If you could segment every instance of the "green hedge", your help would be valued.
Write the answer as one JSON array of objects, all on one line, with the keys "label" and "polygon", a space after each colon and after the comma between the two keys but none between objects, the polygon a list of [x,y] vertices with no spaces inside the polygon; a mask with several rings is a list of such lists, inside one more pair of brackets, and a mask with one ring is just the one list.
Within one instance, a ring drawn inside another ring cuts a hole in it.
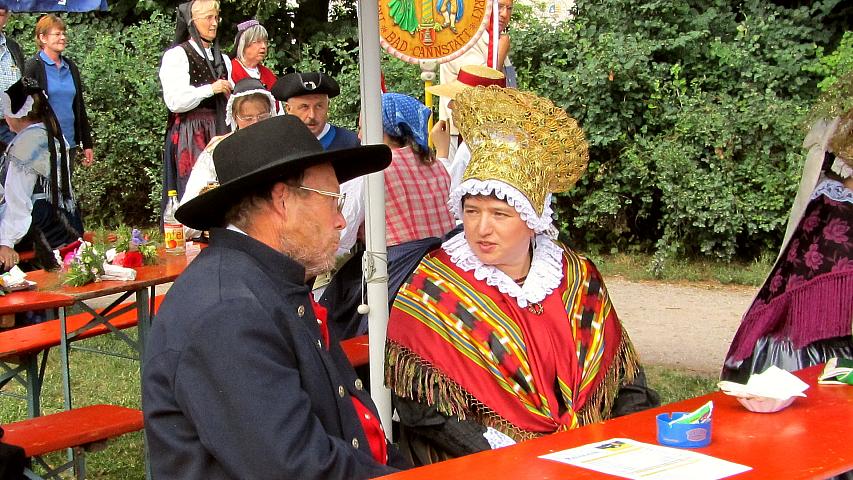
[{"label": "green hedge", "polygon": [[[849,35],[835,48],[841,32],[826,32],[821,23],[838,0],[826,0],[807,7],[787,8],[756,0],[735,3],[722,0],[676,2],[649,0],[578,0],[574,19],[555,25],[535,16],[529,8],[518,5],[513,23],[513,57],[522,88],[549,97],[577,118],[587,132],[591,147],[590,169],[574,190],[558,198],[559,225],[569,241],[587,250],[610,252],[632,250],[656,252],[661,260],[670,255],[701,255],[722,258],[753,257],[777,247],[801,169],[802,118],[820,90],[817,83],[830,82],[853,63]],[[173,16],[155,13],[147,20],[125,28],[100,15],[73,16],[71,54],[81,66],[95,135],[97,162],[92,169],[77,168],[75,182],[89,224],[149,224],[155,221],[160,187],[162,138],[166,117],[157,76],[160,56],[171,39]],[[301,45],[274,38],[272,44],[288,45],[289,66],[274,54],[279,72],[288,66],[303,70],[321,68],[337,77],[343,93],[333,101],[333,120],[348,127],[356,126],[359,104],[358,52],[354,22],[337,22]],[[423,97],[418,68],[384,56],[383,69],[389,89]],[[29,37],[34,19],[16,16],[10,28]]]}]

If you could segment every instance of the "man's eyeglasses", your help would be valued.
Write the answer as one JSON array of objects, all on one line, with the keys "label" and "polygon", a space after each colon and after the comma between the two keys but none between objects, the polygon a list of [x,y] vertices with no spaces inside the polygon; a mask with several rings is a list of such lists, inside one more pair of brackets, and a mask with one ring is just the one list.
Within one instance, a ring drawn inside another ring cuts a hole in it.
[{"label": "man's eyeglasses", "polygon": [[296,188],[309,191],[325,196],[328,196],[337,199],[337,211],[342,212],[346,197],[346,193],[338,193],[320,190],[315,189],[301,185]]},{"label": "man's eyeglasses", "polygon": [[271,118],[271,113],[268,112],[255,115],[245,116],[237,115],[238,119],[244,122],[252,122],[252,123],[265,120]]},{"label": "man's eyeglasses", "polygon": [[52,32],[47,34],[48,36],[59,37],[66,37],[67,39],[67,33],[64,31],[59,31],[57,32]]}]

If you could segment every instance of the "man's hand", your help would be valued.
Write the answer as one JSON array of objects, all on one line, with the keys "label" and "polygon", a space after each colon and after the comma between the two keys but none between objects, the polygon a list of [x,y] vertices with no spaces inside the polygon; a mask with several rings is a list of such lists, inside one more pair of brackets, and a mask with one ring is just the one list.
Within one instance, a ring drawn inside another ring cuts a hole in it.
[{"label": "man's hand", "polygon": [[3,245],[0,248],[0,262],[2,265],[4,271],[7,271],[17,264],[19,260],[19,255],[13,248]]},{"label": "man's hand", "polygon": [[431,139],[435,147],[437,158],[447,158],[449,154],[450,135],[447,123],[445,120],[438,120],[433,127],[431,131]]},{"label": "man's hand", "polygon": [[84,156],[82,160],[82,164],[87,167],[91,166],[93,164],[94,160],[94,156],[93,149],[89,148],[88,149],[84,149],[83,152]]},{"label": "man's hand", "polygon": [[221,79],[212,83],[213,90],[214,94],[224,93],[227,97],[231,93],[232,89],[231,85],[229,81],[225,79]]}]

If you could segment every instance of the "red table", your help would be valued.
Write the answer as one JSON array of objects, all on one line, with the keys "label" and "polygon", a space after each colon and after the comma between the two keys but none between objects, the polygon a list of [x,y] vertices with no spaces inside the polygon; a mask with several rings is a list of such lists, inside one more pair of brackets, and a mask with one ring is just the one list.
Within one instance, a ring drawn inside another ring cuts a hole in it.
[{"label": "red table", "polygon": [[752,413],[743,408],[735,399],[718,392],[585,427],[540,438],[510,447],[489,451],[383,477],[390,480],[439,479],[577,479],[620,478],[536,457],[545,454],[612,438],[630,438],[638,441],[656,444],[655,417],[658,413],[694,410],[709,400],[714,400],[712,444],[694,451],[752,467],[751,471],[736,475],[732,479],[823,479],[853,469],[853,450],[846,437],[853,431],[853,386],[817,385],[816,380],[822,365],[801,370],[796,374],[810,385],[805,398],[799,398],[787,409],[771,414]]},{"label": "red table", "polygon": [[73,298],[63,294],[30,290],[12,292],[0,297],[0,315],[14,314],[20,312],[32,310],[53,309],[69,306],[73,304]]},{"label": "red table", "polygon": [[[154,286],[174,281],[186,267],[189,260],[185,255],[165,255],[161,252],[158,263],[135,268],[137,275],[133,281],[118,281],[112,280],[96,282],[78,287],[67,286],[62,284],[63,275],[59,272],[49,272],[42,270],[27,273],[27,279],[37,283],[38,292],[50,292],[67,296],[72,298],[76,307],[92,315],[92,321],[72,332],[67,332],[63,315],[60,331],[64,333],[61,337],[60,351],[65,395],[65,405],[68,410],[72,407],[68,361],[68,342],[90,329],[103,324],[130,345],[142,356],[149,326],[154,310]],[[136,342],[119,330],[111,326],[110,320],[134,308],[137,310],[138,334]],[[119,298],[99,312],[85,304],[83,301],[120,293]],[[113,310],[131,295],[135,296],[135,306],[128,306]]]}]

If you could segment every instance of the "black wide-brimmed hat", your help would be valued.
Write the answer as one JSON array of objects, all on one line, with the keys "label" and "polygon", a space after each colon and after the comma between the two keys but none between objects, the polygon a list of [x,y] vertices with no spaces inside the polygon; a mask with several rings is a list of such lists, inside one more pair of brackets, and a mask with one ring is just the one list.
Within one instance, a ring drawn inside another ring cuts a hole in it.
[{"label": "black wide-brimmed hat", "polygon": [[382,170],[391,164],[391,151],[386,145],[371,145],[325,152],[320,143],[299,118],[291,115],[284,115],[271,118],[235,132],[219,143],[213,151],[213,162],[220,185],[201,194],[180,207],[175,214],[180,223],[195,229],[203,230],[223,226],[225,212],[253,188],[301,171],[312,166],[330,162],[335,171],[338,182],[342,183],[359,176]]},{"label": "black wide-brimmed hat", "polygon": [[271,91],[274,97],[280,101],[286,101],[292,97],[313,94],[326,94],[330,99],[339,95],[340,91],[339,84],[331,77],[321,72],[295,72],[284,75],[277,80]]}]

